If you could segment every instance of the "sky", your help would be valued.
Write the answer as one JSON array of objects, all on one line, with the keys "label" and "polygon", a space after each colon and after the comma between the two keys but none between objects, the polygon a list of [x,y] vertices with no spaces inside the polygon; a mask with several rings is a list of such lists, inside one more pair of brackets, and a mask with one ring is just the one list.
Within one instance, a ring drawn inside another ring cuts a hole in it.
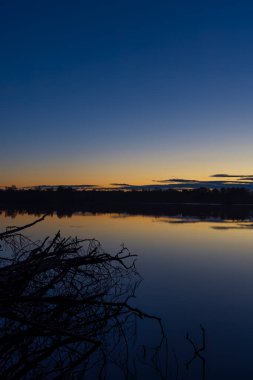
[{"label": "sky", "polygon": [[206,181],[215,173],[250,177],[253,170],[253,95],[253,0],[152,0],[0,0],[0,186],[8,186],[14,184],[18,186],[73,184],[90,184],[108,186],[112,183],[149,184],[156,180],[160,181],[179,178]]}]

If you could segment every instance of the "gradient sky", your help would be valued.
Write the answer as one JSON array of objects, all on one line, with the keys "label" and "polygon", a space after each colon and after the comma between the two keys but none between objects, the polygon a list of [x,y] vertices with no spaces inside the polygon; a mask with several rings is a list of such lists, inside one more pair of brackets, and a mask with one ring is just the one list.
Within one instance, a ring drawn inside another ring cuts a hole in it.
[{"label": "gradient sky", "polygon": [[1,170],[0,185],[73,184],[92,184],[107,185],[113,182],[125,182],[138,185],[172,177],[206,179],[213,173],[248,174],[252,172],[253,156],[253,0],[239,0],[144,0],[0,0],[0,127],[1,133],[0,166]]}]

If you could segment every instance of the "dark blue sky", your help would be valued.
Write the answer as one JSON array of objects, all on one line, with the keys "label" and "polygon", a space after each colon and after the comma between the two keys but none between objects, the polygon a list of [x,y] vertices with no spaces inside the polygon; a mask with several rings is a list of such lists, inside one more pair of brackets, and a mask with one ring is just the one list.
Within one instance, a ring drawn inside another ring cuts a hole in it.
[{"label": "dark blue sky", "polygon": [[134,0],[116,1],[0,0],[0,102],[1,144],[0,158],[2,170],[1,184],[84,183],[104,184],[125,181],[137,184],[144,183],[154,178],[167,178],[174,176],[205,179],[214,172],[223,172],[247,174],[252,166],[253,116],[253,1],[214,0],[196,1],[144,1]]}]

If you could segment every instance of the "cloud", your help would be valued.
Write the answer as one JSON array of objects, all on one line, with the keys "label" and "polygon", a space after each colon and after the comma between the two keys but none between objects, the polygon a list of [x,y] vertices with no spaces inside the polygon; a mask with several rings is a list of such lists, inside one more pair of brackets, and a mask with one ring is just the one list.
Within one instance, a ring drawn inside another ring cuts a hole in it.
[{"label": "cloud", "polygon": [[150,191],[155,190],[175,190],[192,189],[207,188],[213,190],[213,189],[230,188],[244,188],[253,191],[253,175],[232,175],[223,173],[220,173],[209,176],[215,180],[210,180],[204,181],[192,179],[180,178],[173,178],[156,180],[152,180],[152,184],[132,185],[128,183],[116,182],[111,183],[109,187],[103,187],[96,185],[92,184],[72,185],[45,185],[29,187],[23,189],[32,189],[39,188],[44,190],[47,189],[68,188],[69,187],[78,190],[120,190],[124,191],[133,190],[139,191],[144,190]]},{"label": "cloud", "polygon": [[238,178],[245,179],[249,178],[253,179],[253,175],[249,174],[251,175],[238,175],[222,174],[214,174],[209,177],[224,178]]},{"label": "cloud", "polygon": [[173,179],[157,180],[152,180],[152,182],[163,183],[196,183],[200,182],[197,180],[193,180],[177,178],[171,178]]},{"label": "cloud", "polygon": [[43,190],[48,189],[56,189],[60,188],[64,189],[65,188],[69,188],[81,190],[88,189],[92,189],[101,188],[97,185],[89,184],[83,184],[79,185],[45,185],[31,186],[23,187],[23,189],[38,189],[38,188]]},{"label": "cloud", "polygon": [[151,182],[157,182],[157,184],[134,185],[122,184],[117,184],[117,190],[166,190],[173,189],[177,190],[206,188],[210,189],[231,188],[244,188],[249,190],[253,190],[253,181],[246,181],[245,178],[244,181],[240,180],[215,180],[205,181],[182,179],[164,180],[154,181]]},{"label": "cloud", "polygon": [[132,185],[125,183],[113,183],[109,184],[112,186],[123,187],[121,186],[125,187],[132,186]]},{"label": "cloud", "polygon": [[209,180],[203,181],[194,179],[180,178],[153,179],[151,184],[135,185],[131,185],[127,183],[112,183],[111,186],[116,186],[117,190],[167,190],[172,189],[176,190],[191,189],[207,188],[213,190],[213,189],[230,188],[244,188],[248,190],[253,190],[253,175],[239,175],[224,173],[216,173],[210,176],[213,180]]},{"label": "cloud", "polygon": [[[252,182],[253,180],[253,176],[251,177],[244,177],[243,180]],[[241,178],[240,180],[242,180]]]}]

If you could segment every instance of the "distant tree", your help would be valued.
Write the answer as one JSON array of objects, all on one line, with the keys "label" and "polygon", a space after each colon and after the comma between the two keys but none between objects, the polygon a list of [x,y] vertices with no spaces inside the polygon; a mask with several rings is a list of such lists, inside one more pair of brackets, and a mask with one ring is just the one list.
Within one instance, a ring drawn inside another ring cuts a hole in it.
[{"label": "distant tree", "polygon": [[11,186],[4,188],[8,191],[17,191],[17,186],[16,185],[11,185]]}]

